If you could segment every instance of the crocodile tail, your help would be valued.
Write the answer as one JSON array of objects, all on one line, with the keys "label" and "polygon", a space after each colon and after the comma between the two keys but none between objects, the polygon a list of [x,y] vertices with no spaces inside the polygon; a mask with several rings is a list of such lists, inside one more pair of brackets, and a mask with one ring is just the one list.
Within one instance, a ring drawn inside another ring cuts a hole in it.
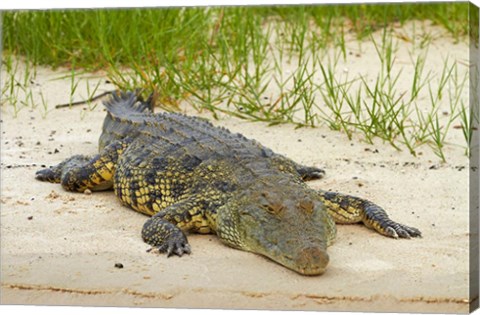
[{"label": "crocodile tail", "polygon": [[121,91],[112,93],[111,97],[103,103],[107,110],[107,114],[104,121],[102,129],[102,133],[99,140],[99,149],[100,151],[114,141],[120,140],[130,135],[137,130],[138,132],[138,127],[145,123],[146,117],[153,113],[154,96],[150,96],[145,102],[140,95],[140,91],[138,90],[134,92],[128,91]]},{"label": "crocodile tail", "polygon": [[138,88],[135,92],[127,91],[120,91],[112,93],[111,97],[103,103],[106,108],[108,113],[115,117],[120,118],[124,116],[129,116],[134,113],[142,113],[153,112],[153,92],[149,97],[146,102],[144,101],[140,94],[140,90]]}]

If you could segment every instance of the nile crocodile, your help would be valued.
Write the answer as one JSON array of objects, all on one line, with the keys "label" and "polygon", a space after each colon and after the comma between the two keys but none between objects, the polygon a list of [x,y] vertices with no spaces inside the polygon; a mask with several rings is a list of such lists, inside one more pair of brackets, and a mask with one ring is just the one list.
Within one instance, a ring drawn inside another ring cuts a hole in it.
[{"label": "nile crocodile", "polygon": [[214,126],[205,120],[176,113],[154,113],[152,97],[145,101],[132,92],[115,93],[104,103],[107,112],[99,142],[99,154],[92,157],[76,155],[53,167],[40,170],[36,174],[37,179],[61,184],[67,191],[104,190],[112,188],[123,204],[150,216],[142,228],[143,240],[168,256],[190,254],[190,249],[185,232],[214,233],[225,243],[235,248],[263,255],[284,266],[304,275],[316,275],[324,272],[329,260],[326,249],[334,240],[336,233],[335,223],[363,223],[381,234],[395,238],[406,238],[422,236],[418,229],[392,221],[384,210],[370,201],[339,193],[312,189],[304,181],[323,177],[324,171],[318,168],[301,165],[239,134]]}]

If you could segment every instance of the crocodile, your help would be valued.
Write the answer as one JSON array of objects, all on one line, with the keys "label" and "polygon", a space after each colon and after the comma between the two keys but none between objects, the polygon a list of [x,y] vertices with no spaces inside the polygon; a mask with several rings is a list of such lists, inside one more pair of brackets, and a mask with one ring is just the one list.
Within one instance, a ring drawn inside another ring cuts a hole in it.
[{"label": "crocodile", "polygon": [[187,237],[188,232],[217,234],[221,241],[232,247],[262,255],[302,275],[319,275],[324,273],[329,262],[327,247],[333,243],[336,235],[336,224],[362,223],[380,234],[394,238],[420,237],[421,233],[418,229],[393,221],[382,208],[370,201],[338,192],[311,189],[306,181],[322,178],[326,172],[320,168],[302,165],[238,133],[233,133],[222,127],[216,127],[205,119],[177,113],[153,113],[153,106],[155,102],[152,96],[145,100],[134,92],[115,92],[104,102],[107,112],[99,141],[99,153],[93,156],[75,155],[55,166],[38,170],[35,179],[61,184],[66,191],[79,192],[113,189],[122,204],[149,216],[140,232],[143,240],[161,253],[180,256],[192,253]]}]

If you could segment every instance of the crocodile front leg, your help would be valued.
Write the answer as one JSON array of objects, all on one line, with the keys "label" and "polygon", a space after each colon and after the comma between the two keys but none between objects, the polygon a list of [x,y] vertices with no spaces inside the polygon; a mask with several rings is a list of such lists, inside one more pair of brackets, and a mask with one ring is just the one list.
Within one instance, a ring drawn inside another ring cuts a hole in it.
[{"label": "crocodile front leg", "polygon": [[69,169],[76,168],[82,168],[91,160],[91,156],[79,155],[75,155],[71,157],[52,167],[48,168],[42,169],[36,172],[35,177],[38,180],[43,181],[47,181],[53,183],[61,183],[62,178],[62,174],[65,174]]},{"label": "crocodile front leg", "polygon": [[313,167],[298,164],[295,166],[296,170],[301,177],[303,181],[307,181],[319,179],[323,178],[325,176],[325,172],[324,170],[319,168]]},{"label": "crocodile front leg", "polygon": [[181,256],[185,253],[190,255],[191,249],[186,236],[182,230],[195,230],[201,233],[210,233],[209,223],[204,215],[203,207],[197,202],[190,199],[179,202],[165,208],[147,220],[144,225],[142,231],[142,237],[145,242],[154,247],[157,247],[160,252],[168,254],[166,256],[176,255]]},{"label": "crocodile front leg", "polygon": [[190,254],[191,250],[184,232],[174,224],[164,219],[164,213],[160,212],[146,221],[142,230],[142,237],[145,242],[154,247],[157,247],[160,252],[167,253],[168,257],[174,254],[181,256],[185,253]]},{"label": "crocodile front leg", "polygon": [[352,196],[334,192],[323,191],[319,191],[320,197],[330,215],[334,218],[335,222],[345,224],[362,222],[368,227],[373,229],[383,235],[395,238],[403,238],[420,237],[421,233],[418,229],[401,224],[391,220],[385,210],[373,203],[367,200]]}]

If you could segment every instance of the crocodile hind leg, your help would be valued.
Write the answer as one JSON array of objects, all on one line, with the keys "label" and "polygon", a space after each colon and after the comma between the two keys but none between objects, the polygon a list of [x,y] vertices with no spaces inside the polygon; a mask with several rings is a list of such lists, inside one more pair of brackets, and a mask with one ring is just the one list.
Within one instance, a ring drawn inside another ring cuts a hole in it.
[{"label": "crocodile hind leg", "polygon": [[113,143],[107,147],[99,154],[91,158],[84,155],[76,155],[69,158],[57,165],[50,168],[43,169],[36,172],[36,179],[43,181],[47,181],[55,183],[61,183],[63,188],[69,191],[83,192],[87,189],[94,190],[104,190],[112,188],[112,179],[115,168],[116,161],[119,155],[124,150],[125,146],[122,142],[118,141]]},{"label": "crocodile hind leg", "polygon": [[61,183],[62,178],[62,174],[63,174],[69,169],[77,167],[82,167],[91,160],[91,156],[81,155],[75,155],[52,167],[43,169],[36,172],[35,177],[38,180],[43,181],[47,181],[53,183]]},{"label": "crocodile hind leg", "polygon": [[362,222],[368,227],[373,229],[379,233],[394,238],[408,238],[421,236],[421,233],[418,229],[401,224],[394,221],[389,218],[385,210],[370,201],[356,197],[334,192],[323,191],[319,191],[320,197],[330,215],[334,218],[335,222],[345,224]]},{"label": "crocodile hind leg", "polygon": [[191,251],[188,243],[187,238],[182,230],[188,230],[192,229],[202,233],[210,233],[209,223],[203,214],[203,210],[199,203],[189,200],[185,200],[171,205],[162,210],[147,220],[144,225],[142,231],[142,237],[145,242],[154,247],[157,247],[160,252],[165,253],[169,256],[173,254],[181,256],[185,253],[189,254]]}]

